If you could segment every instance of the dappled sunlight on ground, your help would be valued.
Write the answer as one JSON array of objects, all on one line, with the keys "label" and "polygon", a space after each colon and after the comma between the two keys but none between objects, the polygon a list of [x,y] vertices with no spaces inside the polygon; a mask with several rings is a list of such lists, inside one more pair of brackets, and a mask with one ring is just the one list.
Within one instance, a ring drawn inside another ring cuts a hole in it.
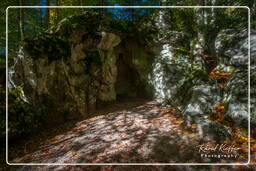
[{"label": "dappled sunlight on ground", "polygon": [[[186,123],[179,115],[174,108],[163,106],[155,101],[151,101],[139,106],[102,115],[76,123],[75,127],[67,133],[57,136],[50,140],[44,145],[40,147],[38,151],[27,155],[11,162],[38,163],[175,163],[214,162],[221,162],[217,159],[201,158],[197,145],[209,143],[209,139],[205,138],[200,138],[199,134],[197,130],[197,125],[186,125]],[[68,166],[57,166],[61,168]],[[233,162],[229,160],[228,162]]]}]

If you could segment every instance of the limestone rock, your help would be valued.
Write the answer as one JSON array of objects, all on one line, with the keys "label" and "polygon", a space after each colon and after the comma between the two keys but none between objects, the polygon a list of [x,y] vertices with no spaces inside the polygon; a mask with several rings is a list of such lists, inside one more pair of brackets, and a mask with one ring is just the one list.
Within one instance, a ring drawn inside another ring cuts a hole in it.
[{"label": "limestone rock", "polygon": [[[94,20],[93,24],[94,29],[75,23],[79,21],[83,22],[87,19],[90,19],[90,13],[86,13],[85,15],[70,17],[60,22],[56,27],[52,27],[50,32],[43,34],[39,37],[32,40],[26,40],[25,53],[23,58],[19,60],[14,68],[14,83],[22,86],[25,96],[36,112],[44,114],[45,118],[56,117],[51,120],[59,120],[72,119],[83,116],[87,117],[96,110],[97,102],[106,102],[115,101],[117,97],[116,88],[118,71],[117,60],[122,53],[127,61],[126,66],[132,68],[133,79],[129,80],[129,86],[125,87],[125,92],[130,92],[135,96],[141,92],[143,92],[146,85],[149,69],[151,64],[144,45],[137,43],[139,41],[137,37],[125,40],[126,44],[121,42],[120,33],[109,27],[108,31],[101,30],[101,38],[99,35],[99,30],[95,29],[101,24],[100,20]],[[73,28],[73,26],[78,26],[78,28]],[[132,83],[135,79],[136,84]],[[96,13],[91,15],[95,17]]]},{"label": "limestone rock", "polygon": [[219,95],[218,95],[216,90],[212,86],[208,85],[203,85],[199,86],[196,86],[192,88],[191,99],[190,98],[189,103],[186,107],[185,112],[184,110],[184,115],[188,115],[193,116],[197,115],[200,116],[204,116],[208,114],[215,105],[216,102],[218,101]]},{"label": "limestone rock", "polygon": [[101,35],[102,33],[102,37],[100,42],[97,47],[100,49],[105,50],[109,50],[113,48],[118,45],[121,41],[120,37],[112,33],[110,33],[102,32]]},{"label": "limestone rock", "polygon": [[114,52],[113,51],[113,50],[106,51],[108,52],[101,51],[101,57],[103,65],[102,66],[102,81],[101,79],[102,85],[99,91],[99,99],[103,101],[114,101],[116,98],[115,85],[117,74],[116,57]]}]

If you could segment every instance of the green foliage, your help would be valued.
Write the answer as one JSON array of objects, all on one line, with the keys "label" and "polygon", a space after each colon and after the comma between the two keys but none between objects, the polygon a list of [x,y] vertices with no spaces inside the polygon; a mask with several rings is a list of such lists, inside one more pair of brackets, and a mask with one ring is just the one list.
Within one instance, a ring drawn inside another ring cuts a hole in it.
[{"label": "green foliage", "polygon": [[[100,21],[99,23],[101,15],[99,13],[95,12],[89,12],[87,11],[83,13],[78,15],[72,15],[64,19],[55,27],[53,27],[50,29],[53,31],[57,30],[58,34],[63,37],[68,38],[68,37],[72,32],[73,30],[78,29],[83,29],[87,31],[88,33],[92,33],[99,29]],[[56,27],[61,27],[59,28],[61,29],[56,29]]]},{"label": "green foliage", "polygon": [[196,18],[197,20],[196,14],[196,10],[194,9],[172,9],[168,11],[170,15],[170,23],[171,29],[179,31],[184,31],[190,34],[191,34],[192,37],[197,35],[197,23]]},{"label": "green foliage", "polygon": [[209,75],[203,68],[194,66],[193,69],[193,76],[196,78],[198,78],[203,81],[209,81],[210,78]]},{"label": "green foliage", "polygon": [[251,21],[251,27],[254,29],[256,29],[256,20],[252,20],[254,21]]},{"label": "green foliage", "polygon": [[46,35],[38,36],[37,38],[30,40],[32,39],[25,39],[24,42],[24,50],[33,58],[41,58],[48,57],[49,61],[51,61],[63,58],[64,59],[66,59],[71,53],[71,49],[69,44],[67,40],[63,39],[60,38],[53,34],[44,34]]},{"label": "green foliage", "polygon": [[124,19],[121,19],[117,20],[112,20],[111,25],[112,26],[114,27],[112,28],[118,30],[122,32],[129,31],[129,27],[130,29],[132,25],[132,22],[129,20]]},{"label": "green foliage", "polygon": [[63,19],[60,23],[62,25],[62,29],[61,32],[65,35],[70,35],[68,34],[72,33],[72,29],[76,26],[72,25],[72,23],[69,18],[67,18]]},{"label": "green foliage", "polygon": [[212,25],[213,28],[216,29],[220,30],[224,28],[226,29],[230,28],[231,29],[240,29],[247,28],[248,26],[248,10],[246,9],[229,8],[227,9],[215,9],[216,19],[215,17],[215,22],[213,23],[215,26]]},{"label": "green foliage", "polygon": [[[9,90],[8,95],[8,134],[10,139],[21,136],[22,135],[28,134],[34,131],[39,128],[40,124],[37,119],[38,117],[36,113],[32,112],[30,104],[26,103],[23,99],[22,89],[19,87]],[[5,91],[1,85],[0,90],[0,103],[0,126],[0,139],[3,139],[5,136],[5,118],[5,108]]]},{"label": "green foliage", "polygon": [[229,100],[224,100],[223,104],[224,108],[224,115],[228,110],[230,102]]},{"label": "green foliage", "polygon": [[175,54],[174,58],[176,59],[180,57],[188,56],[192,56],[192,54],[189,48],[190,47],[186,47],[178,45],[179,46],[175,45],[178,47],[174,48]]},{"label": "green foliage", "polygon": [[251,113],[251,118],[252,118],[256,119],[256,113],[252,114]]}]

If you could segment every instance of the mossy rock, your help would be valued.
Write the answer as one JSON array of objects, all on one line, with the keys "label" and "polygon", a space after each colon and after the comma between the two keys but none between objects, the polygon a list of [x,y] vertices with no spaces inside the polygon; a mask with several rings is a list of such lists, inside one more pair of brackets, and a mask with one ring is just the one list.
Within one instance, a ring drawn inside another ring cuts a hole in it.
[{"label": "mossy rock", "polygon": [[44,34],[46,35],[42,35],[32,40],[26,39],[24,41],[24,49],[27,54],[32,58],[34,59],[47,57],[49,60],[50,61],[57,60],[62,58],[66,59],[67,57],[71,55],[71,49],[69,44],[67,40],[59,38],[58,36],[49,34]]}]

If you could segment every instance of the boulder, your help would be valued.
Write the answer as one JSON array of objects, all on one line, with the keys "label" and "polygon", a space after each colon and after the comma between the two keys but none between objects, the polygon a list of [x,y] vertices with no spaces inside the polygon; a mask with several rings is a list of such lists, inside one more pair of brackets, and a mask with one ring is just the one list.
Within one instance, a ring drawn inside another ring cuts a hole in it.
[{"label": "boulder", "polygon": [[209,114],[216,104],[220,98],[220,97],[217,90],[216,91],[216,87],[209,85],[197,85],[199,86],[194,86],[192,89],[191,97],[188,104],[185,108],[184,111],[184,115],[188,115],[196,119],[195,117],[199,117],[206,116]]},{"label": "boulder", "polygon": [[248,36],[248,31],[246,30],[235,30],[227,29],[229,30],[224,30],[220,32],[217,36],[215,44],[217,54],[219,58],[223,58],[226,65],[241,66],[248,65],[248,43],[249,45]]}]

